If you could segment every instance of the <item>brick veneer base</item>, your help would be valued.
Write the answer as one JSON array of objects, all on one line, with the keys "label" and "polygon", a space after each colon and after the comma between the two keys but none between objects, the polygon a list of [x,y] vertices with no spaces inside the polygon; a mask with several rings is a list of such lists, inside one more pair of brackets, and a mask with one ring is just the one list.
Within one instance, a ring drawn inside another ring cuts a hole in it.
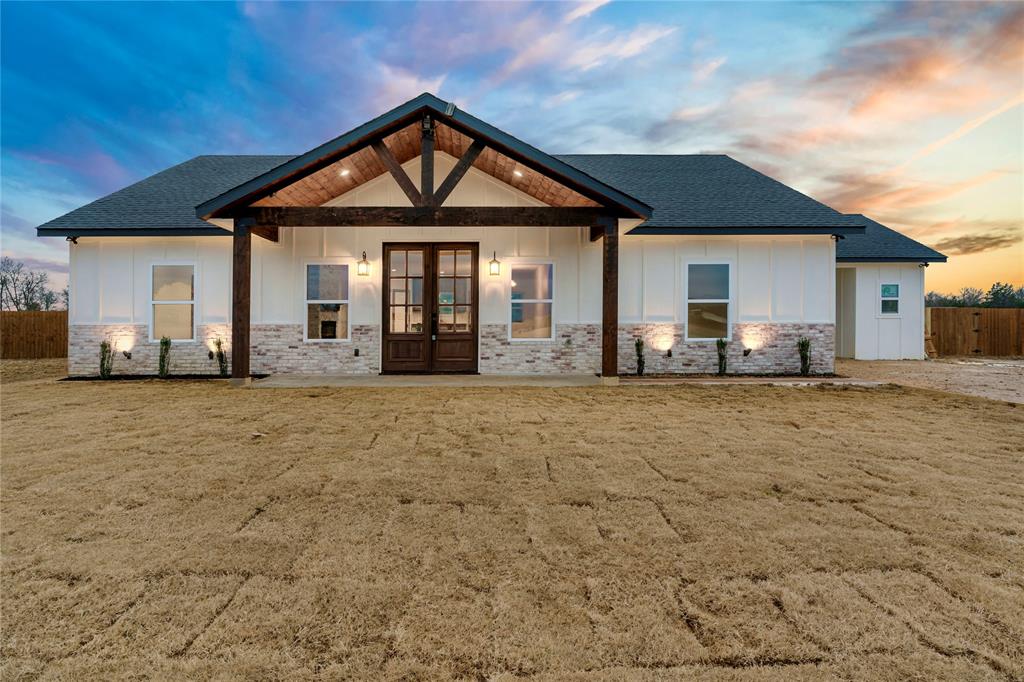
[{"label": "brick veneer base", "polygon": [[[304,343],[302,325],[282,324],[252,326],[251,368],[254,373],[335,374],[377,374],[380,366],[380,331],[378,325],[353,325],[351,341],[339,343]],[[599,372],[601,361],[601,332],[599,324],[558,324],[554,341],[513,342],[508,339],[507,324],[481,325],[478,371],[484,374],[593,374]],[[834,372],[834,324],[738,323],[733,326],[733,340],[728,347],[728,373],[743,374],[778,374],[799,372],[798,338],[805,336],[811,339],[812,373],[818,374]],[[684,324],[620,324],[618,338],[618,361],[620,373],[636,372],[635,338],[644,339],[646,373],[712,373],[717,371],[717,351],[714,342],[685,343]],[[100,341],[107,338],[115,345],[114,374],[157,374],[159,344],[148,342],[146,325],[70,325],[68,370],[71,376],[93,376],[98,374]],[[173,343],[171,354],[172,374],[218,374],[217,361],[208,357],[214,338],[222,338],[230,355],[230,325],[202,325],[197,328],[198,343]],[[754,348],[748,357],[742,355],[745,345]],[[127,360],[120,351],[129,349],[133,359]],[[666,357],[667,348],[672,348],[672,358]]]}]

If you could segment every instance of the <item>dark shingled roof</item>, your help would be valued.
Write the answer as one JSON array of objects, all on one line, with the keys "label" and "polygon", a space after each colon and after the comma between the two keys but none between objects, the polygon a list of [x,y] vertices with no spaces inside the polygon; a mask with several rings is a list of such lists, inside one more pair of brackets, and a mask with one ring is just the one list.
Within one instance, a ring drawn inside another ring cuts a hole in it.
[{"label": "dark shingled roof", "polygon": [[655,209],[652,217],[630,233],[635,234],[723,234],[740,228],[744,234],[757,227],[758,233],[772,233],[774,228],[837,228],[862,227],[861,222],[837,211],[725,155],[657,155],[603,154],[599,155],[560,155],[556,157],[643,201]]},{"label": "dark shingled roof", "polygon": [[174,235],[229,234],[224,230],[196,217],[196,205],[278,165],[292,158],[288,156],[199,156],[163,171],[48,222],[37,229],[41,237],[50,234],[65,235],[70,229],[77,235],[114,235],[121,234]]},{"label": "dark shingled roof", "polygon": [[[680,234],[763,233],[805,231],[843,232],[847,236],[838,243],[839,260],[945,260],[942,255],[863,216],[846,216],[724,155],[561,155],[557,158],[654,207],[653,217],[631,232],[637,234]],[[38,227],[39,235],[215,235],[227,232],[196,217],[195,207],[295,157],[287,156],[200,156],[168,169]],[[867,226],[867,232],[858,234],[858,226]]]},{"label": "dark shingled roof", "polygon": [[946,256],[898,232],[858,213],[855,217],[864,221],[867,230],[862,234],[850,234],[837,243],[837,262],[875,262],[898,261],[933,262],[946,262]]}]

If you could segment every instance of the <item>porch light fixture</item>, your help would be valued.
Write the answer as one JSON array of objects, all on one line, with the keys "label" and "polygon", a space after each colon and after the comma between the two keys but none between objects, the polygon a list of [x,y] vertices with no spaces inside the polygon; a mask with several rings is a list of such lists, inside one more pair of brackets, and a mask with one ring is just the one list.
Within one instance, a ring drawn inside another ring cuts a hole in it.
[{"label": "porch light fixture", "polygon": [[370,265],[367,259],[365,249],[362,253],[362,258],[357,263],[357,276],[369,276],[369,267]]},{"label": "porch light fixture", "polygon": [[493,257],[491,261],[489,261],[489,274],[492,276],[496,276],[500,275],[500,262],[496,257],[496,251],[494,251]]}]

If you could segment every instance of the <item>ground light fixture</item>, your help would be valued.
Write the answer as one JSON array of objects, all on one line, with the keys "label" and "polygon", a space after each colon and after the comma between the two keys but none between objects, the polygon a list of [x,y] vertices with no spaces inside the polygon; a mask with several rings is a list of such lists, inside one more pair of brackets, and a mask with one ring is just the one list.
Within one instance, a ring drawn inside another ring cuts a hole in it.
[{"label": "ground light fixture", "polygon": [[494,251],[492,259],[489,262],[489,274],[492,276],[496,276],[500,275],[500,261],[496,257],[496,251]]},{"label": "ground light fixture", "polygon": [[357,263],[357,276],[369,276],[369,262],[367,259],[365,249],[362,253],[362,257]]}]

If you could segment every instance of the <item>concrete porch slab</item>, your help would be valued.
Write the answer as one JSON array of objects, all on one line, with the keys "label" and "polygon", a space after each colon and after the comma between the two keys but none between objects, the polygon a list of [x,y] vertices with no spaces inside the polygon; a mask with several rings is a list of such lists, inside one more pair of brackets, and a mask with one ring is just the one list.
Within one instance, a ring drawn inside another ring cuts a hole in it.
[{"label": "concrete porch slab", "polygon": [[279,374],[252,381],[252,388],[356,387],[384,388],[389,387],[544,387],[549,388],[597,386],[601,384],[600,377],[592,375],[315,375]]}]

